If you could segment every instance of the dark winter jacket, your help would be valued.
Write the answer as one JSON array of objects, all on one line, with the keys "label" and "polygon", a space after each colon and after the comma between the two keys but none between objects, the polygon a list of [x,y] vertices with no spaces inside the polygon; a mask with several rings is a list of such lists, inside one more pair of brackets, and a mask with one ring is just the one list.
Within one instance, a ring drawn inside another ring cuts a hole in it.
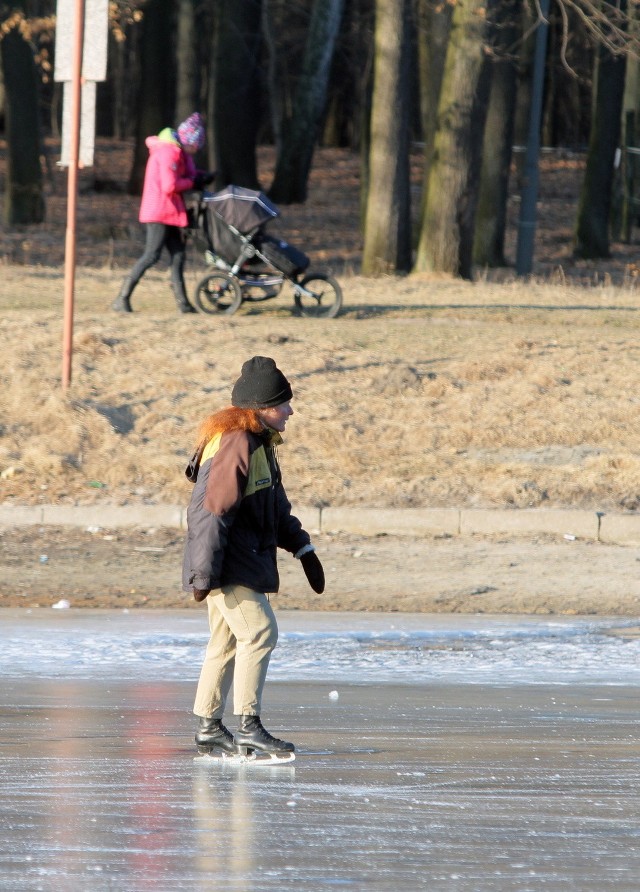
[{"label": "dark winter jacket", "polygon": [[187,468],[185,476],[195,484],[186,517],[188,529],[184,555],[183,584],[184,591],[217,589],[226,584],[240,584],[261,592],[277,592],[279,587],[276,552],[278,546],[294,554],[310,542],[310,537],[293,514],[282,483],[274,446],[283,441],[278,433],[270,431],[258,434],[243,430],[227,430],[216,435],[197,450]]}]

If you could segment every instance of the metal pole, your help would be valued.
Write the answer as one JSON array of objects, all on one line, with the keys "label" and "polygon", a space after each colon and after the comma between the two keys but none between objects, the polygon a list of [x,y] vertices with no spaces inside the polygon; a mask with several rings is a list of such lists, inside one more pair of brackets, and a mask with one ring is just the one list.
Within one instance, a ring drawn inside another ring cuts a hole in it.
[{"label": "metal pole", "polygon": [[65,241],[64,312],[63,335],[62,387],[65,391],[71,383],[75,271],[76,259],[76,222],[80,136],[81,87],[85,0],[75,0],[73,54],[71,90],[70,140],[68,176],[67,223]]},{"label": "metal pole", "polygon": [[548,19],[550,0],[540,0],[540,11],[542,19],[537,28],[534,58],[532,92],[528,136],[523,174],[523,187],[521,196],[516,263],[516,273],[520,276],[527,276],[532,272],[536,221],[536,208],[538,192],[540,133],[544,87],[546,52],[548,29]]}]

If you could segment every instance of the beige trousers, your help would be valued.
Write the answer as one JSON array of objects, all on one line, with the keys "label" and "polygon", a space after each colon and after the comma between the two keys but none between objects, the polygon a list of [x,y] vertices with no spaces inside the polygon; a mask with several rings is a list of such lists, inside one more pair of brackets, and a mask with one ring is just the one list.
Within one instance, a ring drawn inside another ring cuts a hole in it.
[{"label": "beige trousers", "polygon": [[213,591],[207,597],[210,635],[197,689],[193,711],[197,716],[222,719],[227,697],[233,683],[234,714],[239,715],[260,715],[262,694],[271,654],[278,640],[278,631],[276,617],[266,595],[240,585],[229,585]]}]

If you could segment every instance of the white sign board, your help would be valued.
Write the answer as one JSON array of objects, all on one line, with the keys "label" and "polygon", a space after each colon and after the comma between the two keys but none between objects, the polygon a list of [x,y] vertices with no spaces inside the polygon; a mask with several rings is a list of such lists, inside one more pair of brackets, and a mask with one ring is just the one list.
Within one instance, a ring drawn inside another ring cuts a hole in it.
[{"label": "white sign board", "polygon": [[[107,66],[108,24],[108,0],[85,0],[82,79],[99,82],[106,80]],[[75,20],[75,0],[57,0],[56,14],[55,62],[54,81],[73,81],[72,67]]]},{"label": "white sign board", "polygon": [[[97,87],[95,82],[90,81],[82,84],[81,89],[80,138],[78,163],[80,167],[89,167],[93,165],[95,138],[96,93]],[[59,166],[66,167],[70,165],[70,143],[72,100],[72,86],[71,82],[65,82],[63,96],[62,138],[61,155]]]},{"label": "white sign board", "polygon": [[[80,142],[78,163],[81,168],[93,165],[95,140],[96,82],[105,80],[107,71],[108,25],[108,0],[84,0],[84,33],[81,76]],[[62,144],[60,166],[70,166],[70,140],[72,107],[73,55],[75,34],[76,0],[58,0],[56,10],[56,28],[54,80],[64,82],[62,133]]]}]

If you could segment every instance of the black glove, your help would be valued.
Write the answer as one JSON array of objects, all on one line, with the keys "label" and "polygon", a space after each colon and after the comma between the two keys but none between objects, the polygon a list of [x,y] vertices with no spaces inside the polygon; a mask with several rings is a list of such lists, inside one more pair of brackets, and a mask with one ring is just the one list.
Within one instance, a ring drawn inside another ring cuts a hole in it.
[{"label": "black glove", "polygon": [[315,552],[311,551],[302,555],[300,559],[304,572],[311,587],[315,592],[319,594],[323,593],[325,586],[325,578],[323,568],[321,563]]},{"label": "black glove", "polygon": [[196,602],[201,602],[205,600],[210,592],[210,590],[202,590],[195,588],[193,590],[193,595]]},{"label": "black glove", "polygon": [[195,176],[193,184],[193,188],[197,190],[203,190],[205,186],[213,182],[215,178],[215,173],[198,172]]}]

